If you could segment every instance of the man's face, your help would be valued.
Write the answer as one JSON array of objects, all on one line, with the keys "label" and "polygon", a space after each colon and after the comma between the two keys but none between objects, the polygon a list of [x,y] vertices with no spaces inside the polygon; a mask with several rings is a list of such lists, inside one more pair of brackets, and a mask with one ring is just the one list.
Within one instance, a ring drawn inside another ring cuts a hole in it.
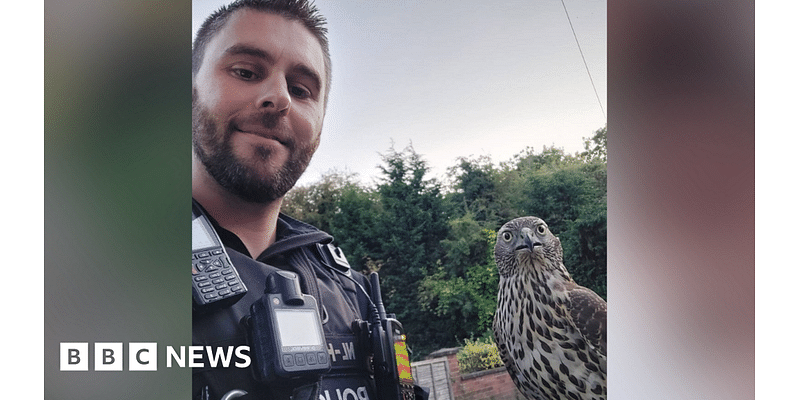
[{"label": "man's face", "polygon": [[307,166],[319,143],[324,113],[325,73],[322,49],[315,37],[297,21],[290,21],[280,16],[253,10],[241,9],[232,14],[224,27],[207,45],[202,63],[193,81],[193,148],[196,156],[215,180],[228,191],[247,201],[264,204],[281,198],[295,183]]}]

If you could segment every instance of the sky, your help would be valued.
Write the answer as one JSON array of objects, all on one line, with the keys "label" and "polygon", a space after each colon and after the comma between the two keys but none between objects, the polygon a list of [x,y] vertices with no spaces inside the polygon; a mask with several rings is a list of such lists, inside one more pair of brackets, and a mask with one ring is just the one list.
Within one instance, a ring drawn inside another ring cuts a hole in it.
[{"label": "sky", "polygon": [[[543,146],[555,146],[571,153],[583,150],[583,141],[606,124],[606,4],[604,0],[559,0],[486,2],[482,1],[317,1],[317,6],[328,22],[333,81],[320,147],[298,185],[309,185],[330,172],[355,173],[363,184],[371,184],[380,177],[381,156],[393,148],[399,152],[411,144],[431,168],[429,178],[444,178],[448,167],[456,165],[459,157],[487,156],[496,163],[508,160],[528,147],[540,152]],[[228,1],[214,0],[193,0],[193,36],[206,16]]]}]

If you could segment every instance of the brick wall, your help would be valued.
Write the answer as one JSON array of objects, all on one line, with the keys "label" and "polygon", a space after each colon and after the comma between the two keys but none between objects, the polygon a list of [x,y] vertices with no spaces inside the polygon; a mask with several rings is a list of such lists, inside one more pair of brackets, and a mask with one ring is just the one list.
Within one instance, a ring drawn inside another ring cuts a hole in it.
[{"label": "brick wall", "polygon": [[491,370],[475,372],[461,375],[456,356],[458,349],[454,349],[443,349],[432,354],[427,358],[446,357],[447,359],[451,385],[454,400],[525,400],[524,396],[517,390],[505,368],[499,368]]}]

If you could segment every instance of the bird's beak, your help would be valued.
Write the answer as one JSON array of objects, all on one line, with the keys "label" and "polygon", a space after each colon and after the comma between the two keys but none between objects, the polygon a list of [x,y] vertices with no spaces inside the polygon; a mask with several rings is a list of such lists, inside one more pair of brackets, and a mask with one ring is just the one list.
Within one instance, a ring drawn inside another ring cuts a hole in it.
[{"label": "bird's beak", "polygon": [[517,240],[517,245],[515,250],[527,249],[533,253],[535,246],[541,246],[543,245],[538,239],[532,230],[528,228],[522,228],[520,236]]}]

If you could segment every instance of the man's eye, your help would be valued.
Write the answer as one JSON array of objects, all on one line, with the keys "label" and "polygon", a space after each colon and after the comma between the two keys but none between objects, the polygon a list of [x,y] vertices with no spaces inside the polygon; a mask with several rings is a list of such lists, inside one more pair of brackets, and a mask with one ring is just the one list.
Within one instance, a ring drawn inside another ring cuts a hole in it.
[{"label": "man's eye", "polygon": [[289,90],[293,96],[303,99],[307,98],[311,96],[311,94],[308,90],[301,86],[291,86],[290,85]]},{"label": "man's eye", "polygon": [[252,80],[256,78],[256,73],[247,69],[239,68],[235,68],[237,69],[233,69],[233,74],[240,78],[244,79],[245,80]]}]

